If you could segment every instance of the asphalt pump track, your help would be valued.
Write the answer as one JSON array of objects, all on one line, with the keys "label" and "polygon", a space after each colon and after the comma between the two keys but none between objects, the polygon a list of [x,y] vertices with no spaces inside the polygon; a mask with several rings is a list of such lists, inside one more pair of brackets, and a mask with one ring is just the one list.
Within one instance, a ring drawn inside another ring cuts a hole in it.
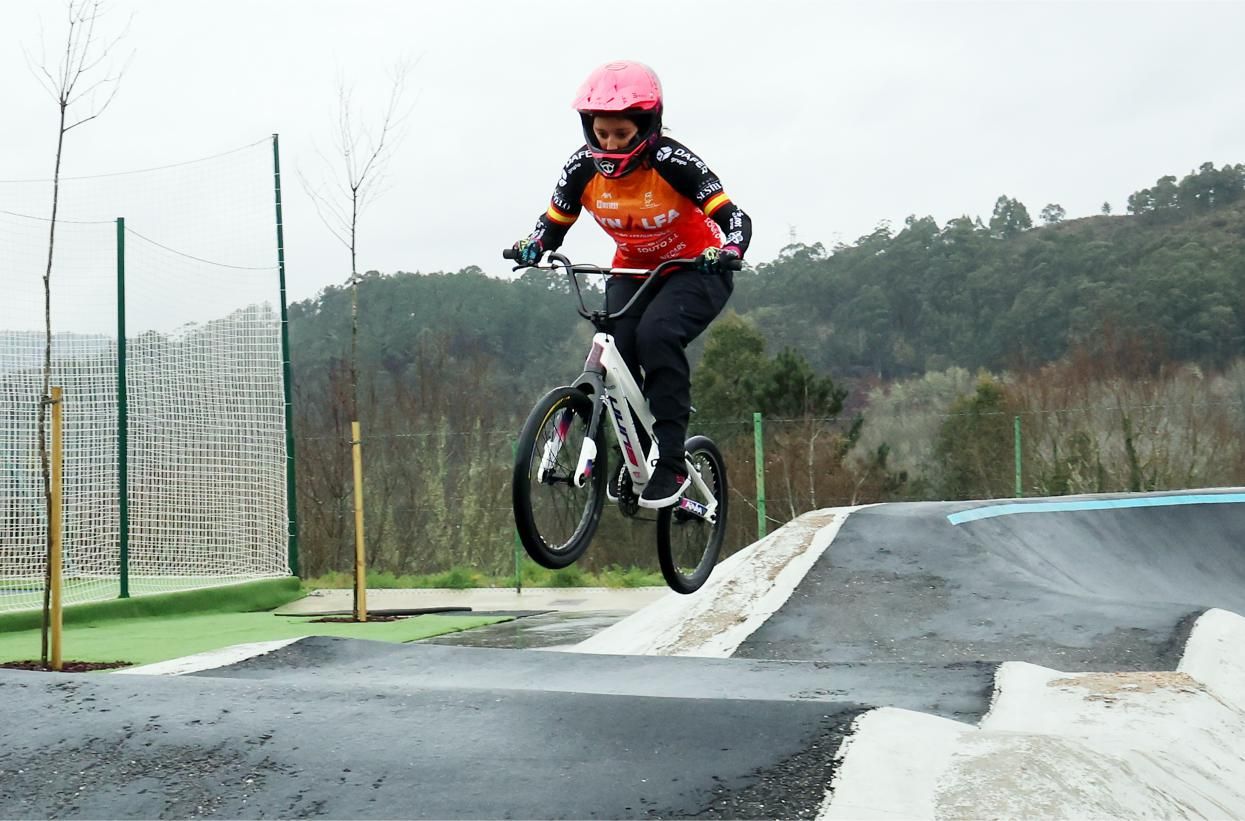
[{"label": "asphalt pump track", "polygon": [[[975,728],[990,721],[1007,664],[1075,674],[1178,671],[1196,624],[1212,609],[1245,614],[1245,493],[1212,491],[987,502],[898,504],[813,512],[727,560],[700,594],[664,598],[567,652],[392,644],[310,637],[232,664],[178,676],[93,674],[79,676],[0,670],[7,718],[0,729],[0,816],[8,818],[328,817],[335,818],[806,818],[868,815],[869,806],[836,811],[832,799],[860,728],[894,715],[917,716],[944,727]],[[917,814],[944,815],[945,803],[906,805]],[[1245,814],[1231,795],[1215,799],[1228,816]]]}]

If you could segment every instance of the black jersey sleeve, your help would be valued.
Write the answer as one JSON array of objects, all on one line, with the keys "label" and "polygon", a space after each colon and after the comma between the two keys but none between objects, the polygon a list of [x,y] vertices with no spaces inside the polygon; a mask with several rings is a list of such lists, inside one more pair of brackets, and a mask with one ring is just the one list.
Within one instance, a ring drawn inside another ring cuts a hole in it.
[{"label": "black jersey sleeve", "polygon": [[582,209],[581,198],[586,186],[596,172],[589,149],[585,144],[573,154],[564,165],[547,209],[539,218],[528,239],[540,240],[543,249],[550,251],[556,250],[562,243],[569,228],[577,219]]},{"label": "black jersey sleeve", "polygon": [[697,156],[676,140],[663,136],[659,141],[652,156],[653,167],[677,192],[690,199],[722,229],[725,245],[737,246],[742,257],[750,242],[752,231],[750,217],[729,199],[718,176]]}]

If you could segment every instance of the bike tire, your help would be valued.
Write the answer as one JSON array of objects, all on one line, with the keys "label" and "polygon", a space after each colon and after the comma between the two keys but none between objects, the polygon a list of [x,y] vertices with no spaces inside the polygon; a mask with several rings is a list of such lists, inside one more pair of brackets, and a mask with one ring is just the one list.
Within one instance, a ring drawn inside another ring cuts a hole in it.
[{"label": "bike tire", "polygon": [[[718,502],[715,521],[709,522],[688,513],[677,505],[659,510],[657,522],[657,540],[658,556],[663,576],[671,589],[682,594],[694,593],[707,581],[717,561],[726,532],[728,507],[728,488],[725,462],[716,444],[706,436],[696,436],[687,440],[685,449]],[[697,490],[694,483],[683,496],[694,501],[704,501],[697,498]]]},{"label": "bike tire", "polygon": [[[597,448],[597,458],[584,487],[576,487],[567,479],[573,471],[590,424],[594,399],[575,387],[561,387],[549,392],[535,406],[525,422],[516,447],[512,484],[512,503],[516,528],[527,554],[540,566],[554,570],[564,568],[576,561],[588,547],[598,527],[605,498],[607,472],[604,436],[600,426],[594,438]],[[552,476],[541,478],[541,463],[545,445],[556,432],[556,426],[563,412],[572,413]]]}]

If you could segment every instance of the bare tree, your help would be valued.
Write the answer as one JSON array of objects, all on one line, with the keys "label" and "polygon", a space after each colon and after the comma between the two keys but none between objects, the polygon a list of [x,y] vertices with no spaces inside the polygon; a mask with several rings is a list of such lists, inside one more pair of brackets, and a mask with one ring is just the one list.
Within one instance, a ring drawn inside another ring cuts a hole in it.
[{"label": "bare tree", "polygon": [[52,537],[52,503],[46,421],[50,397],[52,332],[51,313],[51,283],[59,202],[59,185],[66,135],[72,130],[100,116],[110,105],[119,87],[125,66],[113,73],[106,66],[113,50],[124,37],[125,31],[111,39],[101,40],[95,31],[104,11],[104,0],[69,0],[66,5],[67,27],[64,50],[55,63],[50,66],[44,51],[37,65],[27,56],[32,72],[56,102],[59,112],[59,123],[55,157],[48,253],[44,279],[45,343],[43,370],[43,395],[38,412],[38,434],[41,470],[49,528],[47,538],[47,560],[45,574],[42,644],[42,663],[48,665],[48,630],[50,618],[50,584]]},{"label": "bare tree", "polygon": [[[413,64],[402,60],[391,69],[388,101],[375,129],[358,125],[359,113],[353,102],[351,89],[341,76],[338,82],[338,112],[334,148],[338,156],[336,163],[319,151],[324,182],[317,187],[300,174],[302,185],[315,204],[318,214],[333,235],[346,246],[350,255],[351,317],[350,390],[350,420],[359,423],[358,352],[358,227],[361,214],[380,193],[385,182],[388,164],[403,135],[402,127],[408,113],[403,107],[407,79]],[[355,563],[355,618],[360,620],[362,611],[358,594],[364,582]],[[356,479],[356,487],[361,491],[362,475]],[[361,529],[356,527],[356,539],[362,541]]]},{"label": "bare tree", "polygon": [[357,357],[358,327],[358,227],[362,212],[381,194],[387,179],[388,163],[405,133],[403,127],[409,110],[404,108],[408,78],[414,64],[402,59],[390,69],[390,88],[387,102],[374,127],[359,124],[360,113],[353,100],[352,89],[342,76],[338,81],[338,115],[333,141],[334,159],[317,150],[321,163],[321,181],[315,184],[299,173],[305,191],[315,204],[319,217],[330,231],[349,251],[351,273],[348,281],[352,290],[352,323],[350,368],[352,407],[352,419],[358,419],[358,388]]}]

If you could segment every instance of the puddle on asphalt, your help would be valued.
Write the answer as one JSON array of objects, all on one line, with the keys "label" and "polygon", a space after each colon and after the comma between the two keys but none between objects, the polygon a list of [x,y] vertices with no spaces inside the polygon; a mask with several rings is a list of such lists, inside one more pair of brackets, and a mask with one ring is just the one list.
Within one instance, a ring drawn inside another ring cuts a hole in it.
[{"label": "puddle on asphalt", "polygon": [[418,642],[443,645],[521,649],[548,648],[577,644],[629,615],[631,611],[555,611],[515,619],[510,621],[426,639]]}]

